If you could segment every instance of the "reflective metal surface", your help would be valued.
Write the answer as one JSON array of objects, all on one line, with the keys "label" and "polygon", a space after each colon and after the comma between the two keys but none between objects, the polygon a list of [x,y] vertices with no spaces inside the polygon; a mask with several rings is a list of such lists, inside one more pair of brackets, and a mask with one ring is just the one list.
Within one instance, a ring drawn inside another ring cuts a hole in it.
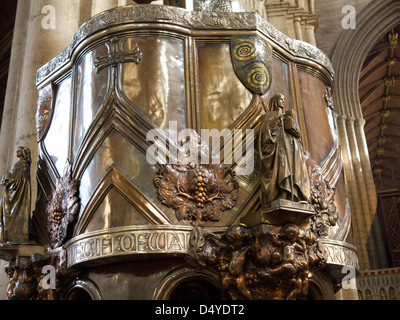
[{"label": "reflective metal surface", "polygon": [[146,115],[158,126],[164,129],[169,128],[169,121],[177,121],[178,125],[178,132],[186,127],[185,114],[185,69],[184,44],[182,40],[171,37],[159,36],[158,35],[145,37],[140,36],[133,38],[127,38],[124,47],[126,51],[132,50],[136,47],[139,47],[143,57],[139,65],[132,63],[126,63],[122,65],[122,76],[120,84],[123,92],[130,101]]},{"label": "reflective metal surface", "polygon": [[[48,154],[52,160],[60,176],[62,175],[69,155],[69,142],[71,123],[70,124],[71,104],[71,77],[67,77],[57,88],[53,115],[50,127],[44,141],[44,145]],[[63,140],[63,144],[59,142]]]},{"label": "reflective metal surface", "polygon": [[[201,224],[204,230],[220,234],[233,224],[240,224],[241,218],[260,212],[260,182],[261,170],[258,150],[254,152],[256,167],[251,174],[233,178],[238,182],[234,203],[220,197],[208,215],[189,221],[179,220],[175,212],[183,212],[188,203],[187,196],[196,193],[196,206],[230,190],[218,190],[230,184],[222,184],[224,169],[207,177],[216,191],[212,193],[205,191],[206,184],[199,184],[192,191],[188,185],[191,178],[174,181],[174,189],[169,189],[170,183],[164,183],[162,198],[153,182],[161,166],[150,164],[146,159],[146,152],[153,141],[147,141],[146,136],[151,129],[160,128],[165,137],[171,121],[176,121],[177,132],[184,128],[205,129],[253,129],[255,138],[259,136],[263,104],[279,91],[285,96],[287,112],[296,114],[303,147],[320,168],[326,188],[336,188],[337,192],[327,203],[338,210],[338,219],[329,224],[326,239],[345,240],[349,231],[350,213],[347,206],[341,162],[332,111],[325,94],[328,86],[332,86],[333,69],[327,57],[315,47],[286,37],[255,13],[195,12],[164,6],[143,6],[119,7],[93,17],[80,28],[67,49],[38,71],[37,83],[40,89],[51,83],[57,83],[53,121],[40,153],[38,172],[39,190],[36,218],[37,230],[46,225],[46,198],[55,193],[57,178],[64,178],[63,167],[68,158],[72,163],[72,178],[80,182],[79,191],[81,210],[61,247],[54,251],[44,236],[39,240],[59,261],[59,270],[75,270],[71,266],[81,266],[78,280],[92,285],[73,285],[77,275],[65,273],[71,297],[80,297],[78,289],[89,290],[94,286],[97,292],[87,295],[93,298],[146,299],[174,296],[173,290],[183,291],[180,280],[206,281],[211,272],[215,280],[212,290],[220,277],[210,270],[195,271],[182,259],[193,245],[190,240],[194,226]],[[257,43],[265,42],[273,49],[269,66],[272,74],[269,91],[257,91],[244,84],[252,71],[245,68],[237,75],[232,57],[231,40],[238,36],[256,38]],[[299,263],[295,281],[307,282],[307,276]],[[278,261],[271,263],[286,269],[284,259],[289,259],[283,251]],[[175,209],[170,207],[178,197],[181,201]],[[320,209],[318,218],[324,219],[325,208]],[[292,293],[294,284],[289,281],[287,289]],[[296,238],[286,246],[298,245]],[[317,204],[325,207],[326,202],[317,200]],[[343,246],[338,241],[329,246]],[[228,169],[237,170],[234,163]],[[309,241],[303,233],[300,238]],[[157,263],[150,263],[151,259],[157,259]],[[261,219],[259,225],[268,223]],[[226,208],[222,216],[220,208]],[[184,168],[176,166],[177,172]],[[287,296],[296,297],[297,292]]]},{"label": "reflective metal surface", "polygon": [[331,150],[334,146],[334,138],[326,110],[328,108],[324,96],[326,88],[323,82],[315,76],[305,72],[299,72],[300,84],[302,95],[302,102],[304,110],[310,153],[317,163],[321,163],[328,155]]},{"label": "reflective metal surface", "polygon": [[230,126],[245,110],[249,106],[252,96],[251,92],[249,92],[236,76],[231,61],[229,43],[197,43],[198,57],[198,71],[200,95],[201,113],[200,113],[202,128],[210,129],[214,128],[221,130]]},{"label": "reflective metal surface", "polygon": [[93,67],[94,61],[97,57],[107,55],[107,47],[104,45],[86,54],[76,68],[76,92],[75,113],[74,117],[75,121],[75,131],[73,143],[73,154],[76,154],[84,137],[96,114],[101,107],[107,93],[109,84],[108,82],[109,74],[109,69],[103,69],[97,74]]}]

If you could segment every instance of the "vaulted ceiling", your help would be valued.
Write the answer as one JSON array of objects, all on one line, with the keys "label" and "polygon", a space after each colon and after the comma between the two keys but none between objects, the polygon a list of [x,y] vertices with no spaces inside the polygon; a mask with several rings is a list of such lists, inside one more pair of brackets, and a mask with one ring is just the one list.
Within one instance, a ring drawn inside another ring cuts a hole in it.
[{"label": "vaulted ceiling", "polygon": [[378,191],[388,189],[400,187],[400,49],[398,35],[400,32],[400,24],[395,27],[379,39],[367,57],[360,75],[359,89],[361,106],[364,118],[366,120],[365,131],[375,183]]}]

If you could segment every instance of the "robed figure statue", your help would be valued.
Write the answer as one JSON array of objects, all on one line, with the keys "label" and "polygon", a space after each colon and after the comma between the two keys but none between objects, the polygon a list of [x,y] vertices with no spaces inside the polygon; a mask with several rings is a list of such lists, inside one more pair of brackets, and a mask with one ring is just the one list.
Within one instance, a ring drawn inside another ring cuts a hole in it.
[{"label": "robed figure statue", "polygon": [[31,153],[30,149],[23,147],[19,147],[17,151],[17,156],[20,160],[12,166],[11,170],[2,177],[1,184],[4,188],[3,194],[1,199],[0,208],[1,219],[0,222],[0,243],[15,243],[13,244],[29,243],[29,228],[30,220],[31,198],[30,166],[31,164]]},{"label": "robed figure statue", "polygon": [[262,117],[259,138],[259,150],[261,162],[261,205],[268,206],[272,201],[280,199],[296,202],[309,202],[310,194],[310,184],[302,144],[300,138],[300,132],[296,117],[294,110],[284,110],[285,96],[278,93],[272,97],[268,106],[264,102],[264,111],[267,113]]}]

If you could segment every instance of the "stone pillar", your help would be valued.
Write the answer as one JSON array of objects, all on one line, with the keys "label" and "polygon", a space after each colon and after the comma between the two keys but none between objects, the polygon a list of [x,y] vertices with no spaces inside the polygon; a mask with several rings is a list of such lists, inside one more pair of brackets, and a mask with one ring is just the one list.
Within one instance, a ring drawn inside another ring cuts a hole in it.
[{"label": "stone pillar", "polygon": [[[35,208],[36,196],[36,180],[37,154],[36,123],[35,118],[37,98],[37,91],[35,82],[37,69],[45,64],[68,46],[79,25],[80,2],[84,0],[71,0],[67,3],[62,0],[52,0],[50,7],[44,8],[50,2],[45,0],[25,0],[18,3],[15,24],[8,79],[3,118],[0,136],[0,175],[5,174],[17,160],[16,153],[18,146],[25,146],[31,149],[32,153],[31,178],[32,194],[31,209]],[[5,299],[5,289],[8,284],[8,279],[4,271],[4,260],[0,264],[0,299]],[[55,29],[50,29],[51,24],[48,19],[55,19]],[[3,188],[0,188],[1,193]]]},{"label": "stone pillar", "polygon": [[295,34],[295,38],[299,40],[303,40],[302,30],[301,25],[301,18],[299,17],[295,17],[293,21],[294,25]]},{"label": "stone pillar", "polygon": [[304,28],[305,32],[305,41],[315,46],[316,46],[316,43],[314,30],[314,26],[310,24],[306,24]]},{"label": "stone pillar", "polygon": [[377,256],[375,260],[376,264],[373,268],[385,268],[388,264],[385,245],[384,246],[385,241],[382,232],[383,228],[380,223],[379,219],[375,219],[377,212],[377,196],[370,161],[367,142],[366,141],[364,129],[365,121],[364,119],[357,119],[354,124],[356,137],[360,156],[360,160],[365,184],[364,186],[367,196],[370,209],[369,214],[372,225],[371,227],[373,238],[375,243]]},{"label": "stone pillar", "polygon": [[309,13],[311,14],[315,14],[315,0],[308,0],[308,5]]},{"label": "stone pillar", "polygon": [[118,6],[119,5],[119,1],[117,0],[94,0],[96,1],[92,1],[92,16],[93,16],[99,13],[110,9]]},{"label": "stone pillar", "polygon": [[[356,184],[357,188],[358,188],[361,206],[361,211],[354,213],[359,216],[364,222],[365,230],[369,231],[372,225],[371,211],[365,185],[364,173],[362,169],[360,155],[360,151],[358,147],[358,142],[356,136],[354,124],[355,121],[354,118],[347,118],[346,121],[347,136],[349,141],[350,151],[351,151],[354,174]],[[376,268],[376,260],[377,254],[375,244],[375,240],[372,233],[368,233],[366,240],[366,244],[368,249],[368,256],[374,258],[370,260],[370,268]]]},{"label": "stone pillar", "polygon": [[346,189],[349,199],[352,217],[352,222],[353,238],[354,244],[357,248],[357,253],[361,270],[370,269],[368,254],[368,251],[366,245],[367,234],[366,233],[365,222],[358,214],[363,212],[359,194],[359,192],[353,166],[352,154],[346,126],[346,117],[341,115],[337,116],[337,122],[344,166],[343,165],[346,184]]},{"label": "stone pillar", "polygon": [[20,89],[20,76],[22,72],[23,60],[26,44],[27,22],[29,19],[29,6],[19,4],[17,8],[12,47],[8,79],[7,88],[4,105],[4,109],[0,135],[0,175],[2,175],[10,169],[14,156],[11,154],[13,150],[16,150],[14,145],[15,139],[15,131],[14,127],[15,119],[17,115]]}]

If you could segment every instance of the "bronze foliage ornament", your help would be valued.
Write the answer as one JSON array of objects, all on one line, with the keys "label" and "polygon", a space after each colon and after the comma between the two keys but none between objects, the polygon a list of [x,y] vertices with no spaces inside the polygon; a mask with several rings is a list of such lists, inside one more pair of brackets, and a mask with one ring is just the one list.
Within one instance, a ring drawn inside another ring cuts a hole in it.
[{"label": "bronze foliage ornament", "polygon": [[47,230],[49,234],[51,243],[54,248],[61,246],[66,239],[68,235],[69,228],[75,221],[80,209],[79,186],[79,181],[72,178],[71,164],[67,162],[63,177],[57,180],[56,187],[48,201],[46,210],[47,216]]},{"label": "bronze foliage ornament", "polygon": [[330,226],[335,226],[338,219],[338,215],[337,208],[334,202],[334,198],[336,191],[322,175],[322,170],[307,154],[306,159],[307,166],[309,173],[311,189],[311,202],[314,207],[315,215],[310,220],[310,225],[313,231],[320,237],[327,237]]},{"label": "bronze foliage ornament", "polygon": [[239,300],[243,299],[258,300],[292,300],[302,295],[306,295],[308,291],[310,272],[323,268],[326,264],[327,256],[324,247],[310,229],[301,229],[292,222],[275,228],[265,225],[259,225],[250,229],[243,225],[235,225],[228,227],[227,231],[220,236],[204,231],[199,227],[195,229],[192,238],[187,260],[192,265],[214,271],[220,275],[224,299]]},{"label": "bronze foliage ornament", "polygon": [[164,205],[175,209],[176,215],[179,220],[189,220],[198,225],[201,221],[209,220],[216,221],[220,220],[222,212],[235,206],[238,198],[238,192],[239,186],[235,178],[235,174],[231,169],[218,164],[192,164],[170,164],[164,165],[158,170],[157,175],[154,179],[154,183],[158,190],[158,196]]}]

